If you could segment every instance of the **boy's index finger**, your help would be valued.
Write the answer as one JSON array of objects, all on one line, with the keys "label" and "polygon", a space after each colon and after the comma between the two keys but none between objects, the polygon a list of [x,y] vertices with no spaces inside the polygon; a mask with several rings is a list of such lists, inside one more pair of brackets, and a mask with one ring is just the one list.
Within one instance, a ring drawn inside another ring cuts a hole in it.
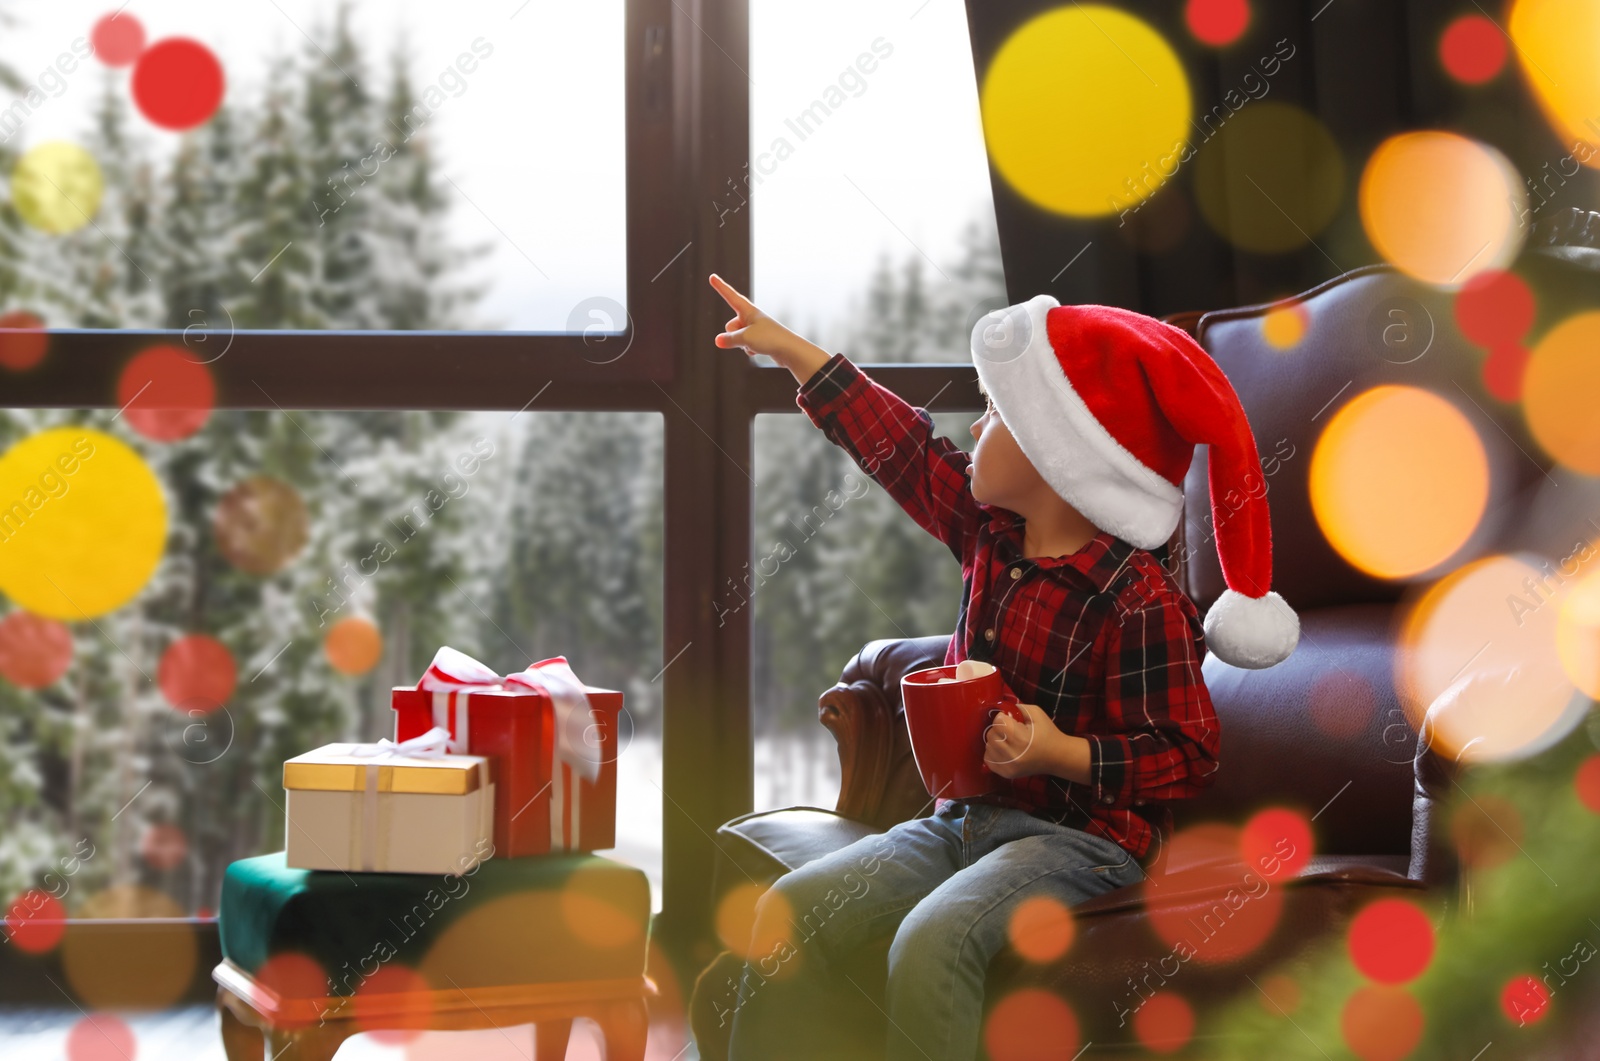
[{"label": "boy's index finger", "polygon": [[714,288],[734,309],[742,313],[755,309],[752,303],[719,276],[711,273],[710,280]]}]

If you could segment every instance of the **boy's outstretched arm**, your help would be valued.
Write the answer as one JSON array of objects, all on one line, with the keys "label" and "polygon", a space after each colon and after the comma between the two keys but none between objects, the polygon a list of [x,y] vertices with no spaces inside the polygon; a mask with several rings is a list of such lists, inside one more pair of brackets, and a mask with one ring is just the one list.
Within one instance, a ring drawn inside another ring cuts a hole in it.
[{"label": "boy's outstretched arm", "polygon": [[958,560],[964,560],[986,516],[971,493],[969,478],[971,456],[948,439],[936,434],[931,417],[872,380],[841,354],[832,355],[796,334],[763,312],[714,273],[709,281],[735,312],[715,341],[720,348],[743,348],[750,354],[766,354],[789,371],[801,385],[796,403],[830,441],[844,449],[918,524],[947,545]]}]

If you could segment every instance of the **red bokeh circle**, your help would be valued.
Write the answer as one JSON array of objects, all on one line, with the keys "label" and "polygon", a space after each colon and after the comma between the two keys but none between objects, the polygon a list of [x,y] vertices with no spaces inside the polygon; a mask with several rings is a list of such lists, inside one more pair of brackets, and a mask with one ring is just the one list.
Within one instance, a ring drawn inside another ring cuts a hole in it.
[{"label": "red bokeh circle", "polygon": [[1477,345],[1488,348],[1519,343],[1533,326],[1536,308],[1535,298],[1528,284],[1514,273],[1502,270],[1486,269],[1475,274],[1462,286],[1454,301],[1455,316],[1462,334]]},{"label": "red bokeh circle", "polygon": [[[296,952],[282,952],[268,958],[255,973],[256,984],[283,1000],[322,999],[332,994],[327,978],[322,968],[312,957]],[[309,1026],[316,1019],[310,1010],[292,1005],[281,1007],[275,1020],[284,1027],[292,1029]]]},{"label": "red bokeh circle", "polygon": [[1531,975],[1524,974],[1512,978],[1504,985],[1500,997],[1501,1008],[1508,1018],[1520,1026],[1539,1022],[1548,1014],[1552,993],[1542,982]]},{"label": "red bokeh circle", "polygon": [[[412,968],[392,962],[382,966],[372,975],[365,978],[355,992],[353,1003],[356,1026],[370,1033],[373,1040],[388,1045],[400,1045],[417,1038],[429,1026],[431,1011],[428,1000],[432,995],[432,988],[428,981]],[[407,996],[402,1005],[396,1006],[394,993],[403,993]]]},{"label": "red bokeh circle", "polygon": [[1146,1049],[1159,1054],[1172,1053],[1186,1046],[1193,1034],[1196,1022],[1195,1014],[1191,1006],[1182,996],[1170,991],[1159,991],[1141,1005],[1134,1015],[1134,1031],[1138,1040]]},{"label": "red bokeh circle", "polygon": [[1348,945],[1353,962],[1366,977],[1379,983],[1393,985],[1409,982],[1425,971],[1432,959],[1435,947],[1434,930],[1425,913],[1416,905],[1403,899],[1390,898],[1373,901],[1359,912],[1349,926]]},{"label": "red bokeh circle", "polygon": [[65,929],[65,911],[61,903],[54,896],[40,890],[33,889],[23,893],[9,906],[5,919],[6,936],[12,945],[27,953],[42,954],[53,950],[61,940]]},{"label": "red bokeh circle", "polygon": [[221,63],[207,46],[191,38],[173,37],[155,42],[141,53],[133,73],[131,87],[136,104],[147,119],[157,126],[175,131],[192,129],[208,120],[221,104],[225,89],[225,77]]},{"label": "red bokeh circle", "polygon": [[1341,1013],[1341,1032],[1350,1051],[1363,1061],[1399,1061],[1411,1054],[1421,1040],[1426,1021],[1421,1006],[1411,994],[1402,988],[1369,986],[1356,990],[1347,1001]]},{"label": "red bokeh circle", "polygon": [[17,372],[29,370],[41,362],[48,351],[49,337],[42,319],[35,314],[24,311],[13,311],[0,315],[0,329],[21,329],[0,335],[0,367]]},{"label": "red bokeh circle", "polygon": [[1526,368],[1531,356],[1530,352],[1519,344],[1512,343],[1496,347],[1491,351],[1483,366],[1484,388],[1499,401],[1514,402],[1521,398]]},{"label": "red bokeh circle", "polygon": [[216,639],[202,634],[184,636],[167,648],[159,663],[157,679],[163,695],[172,707],[185,711],[211,712],[222,706],[232,695],[236,685],[237,671],[232,653]]},{"label": "red bokeh circle", "polygon": [[67,1036],[65,1051],[67,1061],[133,1061],[137,1054],[137,1045],[134,1032],[122,1019],[111,1013],[100,1012],[85,1015],[74,1024]]},{"label": "red bokeh circle", "polygon": [[24,689],[39,689],[54,683],[67,671],[73,659],[73,640],[69,628],[59,621],[17,609],[0,620],[0,676]]},{"label": "red bokeh circle", "polygon": [[174,441],[190,436],[204,426],[215,404],[215,386],[210,370],[187,356],[181,348],[169,345],[157,345],[140,352],[127,363],[119,379],[117,397],[121,414],[135,431],[155,441]]},{"label": "red bokeh circle", "polygon": [[1314,852],[1314,839],[1310,822],[1304,814],[1285,808],[1271,807],[1258,812],[1245,823],[1240,832],[1240,852],[1245,865],[1269,879],[1294,877],[1310,860]]},{"label": "red bokeh circle", "polygon": [[1212,46],[1224,46],[1238,39],[1249,24],[1251,11],[1247,0],[1188,0],[1185,10],[1186,21],[1190,30],[1199,41]]},{"label": "red bokeh circle", "polygon": [[1469,14],[1458,18],[1447,27],[1440,40],[1440,59],[1447,72],[1458,81],[1468,84],[1479,84],[1494,78],[1504,66],[1508,55],[1507,38],[1490,18],[1475,14]]},{"label": "red bokeh circle", "polygon": [[1021,988],[1008,994],[993,1006],[984,1022],[983,1043],[992,1061],[1045,1061],[1049,1059],[1074,1057],[1079,1051],[1080,1030],[1078,1021],[1070,1006],[1055,993],[1039,988]]},{"label": "red bokeh circle", "polygon": [[138,19],[123,10],[101,17],[92,28],[90,39],[94,53],[106,66],[117,67],[128,66],[137,60],[144,48],[146,36],[142,23]]},{"label": "red bokeh circle", "polygon": [[1577,771],[1574,782],[1577,796],[1582,804],[1593,813],[1600,814],[1600,753],[1586,758]]}]

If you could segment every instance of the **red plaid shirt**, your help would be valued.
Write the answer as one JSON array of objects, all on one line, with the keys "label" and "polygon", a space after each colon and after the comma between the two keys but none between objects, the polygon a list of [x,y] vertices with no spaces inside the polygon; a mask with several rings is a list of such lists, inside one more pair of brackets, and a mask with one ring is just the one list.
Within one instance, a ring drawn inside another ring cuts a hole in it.
[{"label": "red plaid shirt", "polygon": [[967,474],[971,455],[935,432],[931,418],[870,378],[842,354],[835,354],[798,391],[797,403],[829,440],[844,449],[923,528],[947,545],[963,567],[963,601],[944,665],[970,658],[992,662],[1021,702],[1038,705],[1062,731],[1090,742],[1090,782],[1081,785],[1050,774],[999,780],[998,792],[974,800],[1017,807],[1056,823],[1103,834],[1146,863],[1171,829],[1169,801],[1190,797],[1209,784],[1217,765],[1220,729],[1202,673],[1204,632],[1196,608],[1155,556],[1104,531],[1069,556],[1023,558],[1024,518],[1009,510],[975,501]]}]

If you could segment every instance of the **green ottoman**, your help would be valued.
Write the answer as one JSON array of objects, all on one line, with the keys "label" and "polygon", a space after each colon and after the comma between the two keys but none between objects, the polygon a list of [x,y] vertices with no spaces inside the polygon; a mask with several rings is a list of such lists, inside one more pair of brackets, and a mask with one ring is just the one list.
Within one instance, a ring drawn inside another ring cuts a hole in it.
[{"label": "green ottoman", "polygon": [[572,1017],[589,1016],[606,1034],[608,1057],[642,1059],[652,985],[645,974],[650,915],[649,883],[641,870],[590,853],[485,860],[464,876],[314,871],[286,868],[282,852],[234,862],[225,873],[219,921],[223,962],[214,970],[229,1061],[267,1057],[326,1061],[348,1035],[367,1030],[475,1028],[535,1024],[538,1061],[563,1058]]}]

